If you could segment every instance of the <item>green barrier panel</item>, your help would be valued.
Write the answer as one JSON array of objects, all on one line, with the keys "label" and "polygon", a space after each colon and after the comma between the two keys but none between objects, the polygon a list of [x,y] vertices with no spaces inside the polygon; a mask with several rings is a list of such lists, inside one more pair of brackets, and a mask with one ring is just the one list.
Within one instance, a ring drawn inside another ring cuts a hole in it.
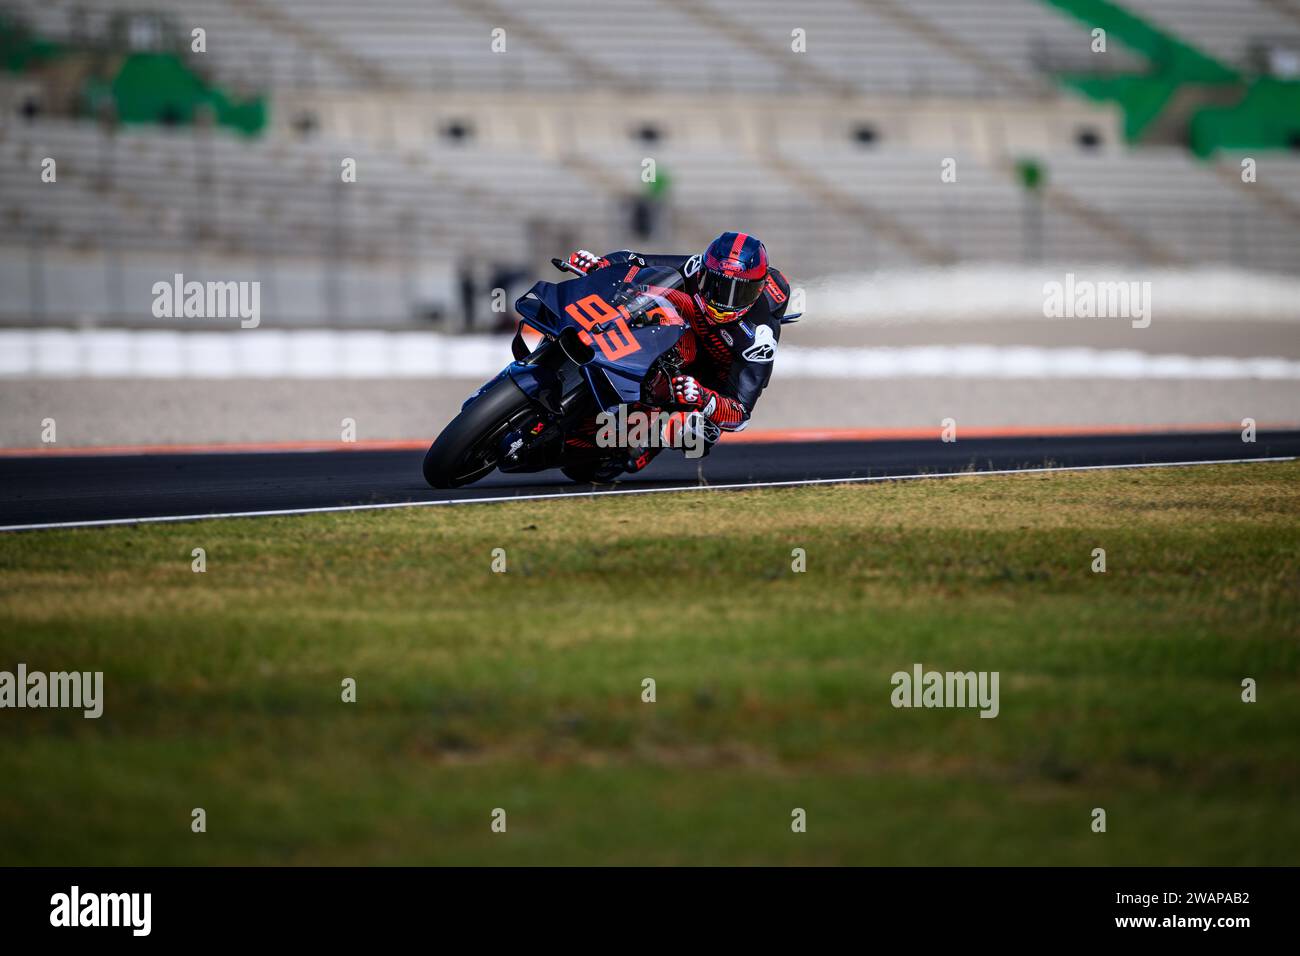
[{"label": "green barrier panel", "polygon": [[1192,114],[1189,124],[1190,145],[1197,154],[1206,157],[1218,149],[1300,148],[1300,83],[1264,77],[1249,81],[1237,71],[1109,0],[1042,0],[1092,28],[1105,29],[1108,41],[1118,41],[1148,59],[1151,68],[1149,74],[1099,75],[1060,74],[1057,78],[1063,85],[1097,101],[1119,103],[1125,114],[1125,137],[1131,142],[1137,141],[1170,104],[1181,87],[1190,83],[1234,92],[1249,83],[1236,105],[1204,107]]},{"label": "green barrier panel", "polygon": [[1162,30],[1131,12],[1106,0],[1043,0],[1062,10],[1089,26],[1106,30],[1108,40],[1117,40],[1148,59],[1157,72],[1183,81],[1212,84],[1237,82],[1240,78],[1237,72],[1169,33]]},{"label": "green barrier panel", "polygon": [[172,54],[142,53],[128,57],[111,84],[111,93],[116,104],[118,117],[124,122],[156,122],[176,124],[188,124],[194,122],[196,111],[207,105],[213,109],[219,124],[232,127],[251,135],[260,132],[266,124],[265,102],[259,99],[239,103],[233,102],[223,91],[211,88],[178,57]]},{"label": "green barrier panel", "polygon": [[1118,102],[1124,113],[1125,138],[1132,143],[1138,141],[1148,126],[1156,119],[1171,100],[1181,82],[1162,76],[1129,75],[1109,76],[1084,76],[1067,74],[1057,77],[1060,82],[1094,100],[1101,102]]},{"label": "green barrier panel", "polygon": [[[213,110],[218,124],[252,135],[260,133],[267,124],[267,106],[261,97],[236,103],[224,91],[209,86],[181,57],[170,53],[138,53],[125,56],[120,68],[111,80],[93,79],[86,82],[82,92],[82,100],[88,115],[98,115],[105,104],[111,102],[119,119],[127,123],[159,123],[181,125],[193,123],[199,110],[206,106]],[[0,13],[0,64],[9,72],[22,72],[58,58],[81,51],[35,37],[12,17]]]},{"label": "green barrier panel", "polygon": [[1207,107],[1194,114],[1190,122],[1191,144],[1194,152],[1202,156],[1208,156],[1218,149],[1234,150],[1253,149],[1300,149],[1300,83],[1264,77],[1252,84],[1245,97],[1236,105],[1229,107]]},{"label": "green barrier panel", "polygon": [[59,44],[38,38],[30,34],[9,16],[0,13],[0,63],[7,72],[17,73],[32,68],[62,55],[65,49]]}]

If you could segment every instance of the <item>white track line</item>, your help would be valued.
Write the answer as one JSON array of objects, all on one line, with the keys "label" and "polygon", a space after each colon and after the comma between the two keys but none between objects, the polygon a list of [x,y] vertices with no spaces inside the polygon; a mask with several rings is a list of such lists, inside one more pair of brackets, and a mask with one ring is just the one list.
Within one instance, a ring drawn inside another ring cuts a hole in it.
[{"label": "white track line", "polygon": [[0,526],[0,532],[24,531],[180,522],[235,518],[269,517],[341,512],[472,504],[496,503],[620,495],[731,490],[915,480],[924,479],[1063,472],[1197,466],[1204,465],[1296,461],[1296,455],[1256,458],[1082,466],[1070,466],[910,474],[904,475],[734,483],[717,485],[704,484],[658,488],[616,488],[596,491],[447,499],[440,500],[348,505],[293,509],[112,519]]}]

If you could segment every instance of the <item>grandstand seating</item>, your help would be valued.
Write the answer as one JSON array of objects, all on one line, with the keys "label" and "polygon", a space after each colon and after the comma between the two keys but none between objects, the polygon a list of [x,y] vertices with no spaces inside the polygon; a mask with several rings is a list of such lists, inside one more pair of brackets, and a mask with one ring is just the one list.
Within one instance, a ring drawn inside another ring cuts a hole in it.
[{"label": "grandstand seating", "polygon": [[[1293,270],[1297,263],[1297,224],[1268,204],[1261,190],[1254,195],[1233,171],[1226,177],[1177,148],[1153,148],[1117,156],[1094,157],[1066,155],[1051,158],[1051,179],[1128,230],[1142,234],[1165,248],[1181,261],[1227,263],[1264,269]],[[1293,162],[1270,164],[1269,169],[1296,167]]]},{"label": "grandstand seating", "polygon": [[[425,152],[391,153],[356,143],[342,145],[318,140],[248,141],[230,136],[134,127],[109,136],[93,124],[51,120],[32,125],[13,124],[0,131],[0,155],[8,168],[37,171],[43,156],[58,158],[58,188],[36,189],[13,174],[0,178],[0,200],[10,224],[48,220],[61,232],[53,237],[77,246],[104,236],[102,219],[114,223],[118,242],[151,249],[184,239],[211,245],[216,252],[280,248],[289,252],[319,251],[340,234],[354,254],[372,257],[395,256],[416,229],[430,241],[443,240],[430,252],[443,255],[463,241],[455,236],[464,223],[474,222],[476,240],[516,256],[521,252],[517,220],[550,211],[553,203],[577,204],[589,201],[589,193],[540,159],[465,148],[436,155]],[[508,200],[482,187],[485,171],[492,180],[524,187]],[[51,215],[51,202],[76,209],[79,201],[93,216]],[[342,159],[357,160],[357,183],[342,184]]]},{"label": "grandstand seating", "polygon": [[[628,202],[643,192],[642,161],[651,155],[670,182],[665,228],[652,243],[690,249],[724,226],[759,233],[795,279],[918,263],[988,261],[1229,263],[1294,272],[1300,240],[1300,162],[1283,156],[1259,158],[1259,190],[1239,181],[1236,156],[1206,163],[1174,148],[1123,149],[1105,112],[1051,96],[1033,61],[1036,40],[1086,45],[1087,31],[1063,13],[1033,0],[768,0],[657,0],[595,6],[574,0],[508,4],[503,0],[176,0],[165,7],[181,28],[207,28],[208,65],[226,84],[276,89],[269,135],[248,140],[221,130],[126,126],[111,133],[86,120],[0,120],[0,257],[21,258],[33,244],[95,257],[148,253],[197,268],[222,256],[331,270],[358,263],[385,275],[431,261],[444,271],[466,254],[537,267],[560,249],[539,247],[538,233],[608,249],[641,243],[629,230]],[[1231,24],[1198,0],[1185,22],[1169,0],[1132,0],[1130,6],[1173,25],[1226,60],[1258,29],[1282,29],[1288,17],[1257,0],[1219,0],[1242,14]],[[66,35],[76,2],[24,0],[16,5],[39,31]],[[1047,173],[1047,188],[1032,195],[1018,182],[1014,162],[1036,156]],[[771,95],[707,110],[701,92],[738,89]],[[87,9],[91,31],[114,9],[141,9],[140,0],[106,0]],[[401,321],[401,297],[374,290],[374,315]],[[439,132],[458,115],[481,127],[459,142]],[[34,186],[44,156],[59,159],[58,186]],[[1101,134],[1100,148],[1079,150],[1073,136],[1085,124]],[[492,54],[489,31],[499,22],[507,31],[508,54]],[[306,136],[293,128],[299,112],[316,113],[320,128]],[[790,30],[806,29],[809,54],[790,51]],[[357,160],[357,183],[339,181],[344,157]],[[957,182],[940,181],[940,160],[957,160]],[[628,134],[649,120],[661,137],[640,141]],[[624,91],[592,105],[592,84]],[[858,122],[872,126],[878,141],[853,141]],[[743,29],[725,30],[726,14],[742,7]]]},{"label": "grandstand seating", "polygon": [[[355,141],[280,139],[248,142],[226,134],[128,128],[110,137],[93,124],[52,120],[0,129],[0,162],[35,173],[46,154],[59,158],[59,187],[34,189],[11,174],[0,179],[0,215],[11,237],[39,228],[44,240],[77,249],[110,241],[120,248],[161,249],[187,242],[212,254],[345,255],[352,259],[398,260],[412,252],[446,261],[470,246],[508,260],[535,261],[524,226],[530,219],[567,224],[582,242],[615,245],[631,242],[620,197],[636,193],[644,148],[610,144],[584,150],[583,161],[611,186],[597,190],[566,164],[535,153],[437,142],[391,151]],[[721,164],[716,149],[672,143],[655,147],[656,161],[672,182],[673,241],[696,245],[720,222],[771,237],[775,253],[802,275],[928,260],[925,253],[880,233],[872,213],[888,218],[937,254],[937,261],[1142,258],[1143,249],[1114,245],[1115,234],[1142,236],[1177,260],[1231,262],[1243,256],[1242,235],[1253,234],[1264,256],[1250,255],[1260,268],[1293,268],[1297,223],[1241,186],[1179,150],[1042,154],[1050,185],[1088,206],[1102,221],[1069,216],[1066,208],[1044,202],[1042,234],[1026,235],[1026,218],[1033,204],[1006,165],[956,150],[957,182],[941,183],[938,151],[861,149],[848,143],[809,150],[790,139],[774,156],[739,150]],[[1300,164],[1277,157],[1260,166],[1260,177],[1300,209]],[[357,160],[358,182],[340,183],[341,159]]]},{"label": "grandstand seating", "polygon": [[[301,88],[336,89],[379,84],[414,89],[583,89],[601,80],[638,90],[826,91],[827,83],[852,91],[965,95],[1047,92],[1049,87],[1034,68],[1036,45],[1086,48],[1087,36],[1068,15],[1037,0],[802,0],[610,0],[596,5],[579,0],[532,0],[524,5],[488,0],[171,0],[160,6],[186,35],[196,25],[208,31],[208,60],[223,82],[250,84],[274,90]],[[1300,8],[1285,0],[1127,0],[1125,6],[1227,63],[1242,65],[1253,39],[1300,36]],[[93,33],[116,11],[149,8],[136,0],[8,0],[10,5],[47,36],[66,36],[76,21]],[[806,30],[808,54],[791,52],[791,30]],[[506,29],[507,53],[491,52],[491,30]]]},{"label": "grandstand seating", "polygon": [[1157,26],[1193,44],[1226,65],[1240,67],[1247,66],[1249,49],[1252,42],[1266,39],[1283,39],[1300,40],[1300,7],[1286,0],[1275,5],[1259,0],[1125,0],[1124,5]]},{"label": "grandstand seating", "polygon": [[[163,7],[184,34],[199,25],[208,32],[208,61],[224,83],[245,82],[275,90],[301,88],[333,89],[377,85],[414,89],[582,89],[603,81],[631,91],[732,90],[759,92],[850,90],[860,92],[967,95],[1050,91],[1031,63],[1036,41],[1075,42],[1082,34],[1068,18],[1034,0],[987,0],[975,6],[962,0],[813,0],[607,0],[599,5],[577,0],[539,0],[519,5],[490,0],[367,0],[171,0]],[[113,11],[148,8],[135,0],[104,0],[90,7],[72,0],[10,0],[45,35],[66,36],[76,15],[90,32],[101,28]],[[506,54],[491,52],[491,30],[506,30]],[[808,53],[791,52],[791,31],[805,30]]]}]

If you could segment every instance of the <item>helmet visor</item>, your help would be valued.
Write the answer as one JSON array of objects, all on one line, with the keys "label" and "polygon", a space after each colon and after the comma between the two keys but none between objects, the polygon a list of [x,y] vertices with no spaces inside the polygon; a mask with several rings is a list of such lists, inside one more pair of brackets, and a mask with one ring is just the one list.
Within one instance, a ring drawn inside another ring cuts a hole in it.
[{"label": "helmet visor", "polygon": [[701,298],[716,313],[727,314],[744,312],[757,301],[763,290],[765,277],[750,279],[729,276],[706,269],[700,283]]}]

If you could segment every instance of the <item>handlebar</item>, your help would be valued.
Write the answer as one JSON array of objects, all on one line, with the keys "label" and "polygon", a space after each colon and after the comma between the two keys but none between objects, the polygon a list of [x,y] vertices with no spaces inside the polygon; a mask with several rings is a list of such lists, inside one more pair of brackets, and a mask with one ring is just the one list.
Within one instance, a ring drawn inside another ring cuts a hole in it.
[{"label": "handlebar", "polygon": [[557,257],[552,257],[551,261],[553,266],[563,272],[569,272],[577,276],[582,277],[586,274],[579,270],[574,266],[568,262]]}]

